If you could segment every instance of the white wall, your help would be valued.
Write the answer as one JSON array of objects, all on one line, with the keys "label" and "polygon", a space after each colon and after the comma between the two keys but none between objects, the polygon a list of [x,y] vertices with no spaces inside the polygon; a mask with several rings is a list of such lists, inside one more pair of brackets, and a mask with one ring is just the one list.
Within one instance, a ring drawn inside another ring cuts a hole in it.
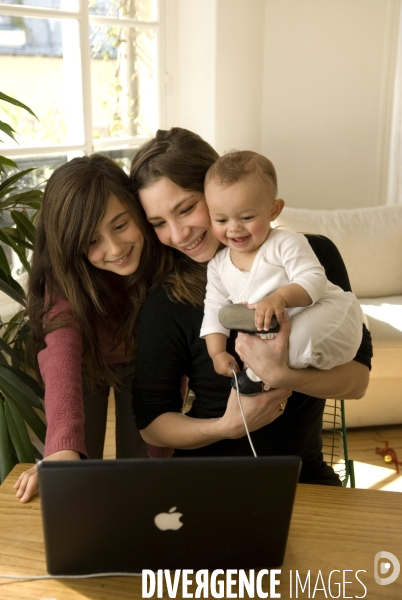
[{"label": "white wall", "polygon": [[221,153],[226,150],[235,149],[261,149],[261,120],[263,83],[264,25],[265,0],[217,0],[216,78],[216,107],[215,148]]},{"label": "white wall", "polygon": [[265,0],[252,0],[251,4],[246,0],[168,0],[167,8],[168,34],[173,43],[169,45],[168,68],[169,73],[167,118],[165,126],[182,126],[197,132],[221,152],[235,147],[260,149],[261,140],[261,112],[262,108]]},{"label": "white wall", "polygon": [[221,152],[234,148],[253,149],[267,155],[277,167],[280,193],[289,205],[310,208],[335,208],[373,206],[387,203],[390,136],[399,16],[402,0],[167,0],[170,44],[168,55],[168,108],[165,126],[179,125],[198,132]]},{"label": "white wall", "polygon": [[274,0],[266,0],[264,68],[264,89],[262,122],[263,138],[261,150],[271,158],[278,170],[280,193],[290,205],[311,208],[340,208],[378,205],[386,203],[389,147],[398,24],[399,0]]},{"label": "white wall", "polygon": [[211,143],[215,143],[215,104],[216,92],[215,87],[216,57],[216,0],[167,0],[167,35],[169,42],[167,50],[167,113],[166,120],[162,127],[180,126],[195,131]]}]

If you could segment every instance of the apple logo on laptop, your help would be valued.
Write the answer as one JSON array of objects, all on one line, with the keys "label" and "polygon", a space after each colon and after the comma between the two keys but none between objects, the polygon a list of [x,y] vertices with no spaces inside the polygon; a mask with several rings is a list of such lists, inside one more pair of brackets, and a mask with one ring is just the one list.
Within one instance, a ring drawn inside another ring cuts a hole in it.
[{"label": "apple logo on laptop", "polygon": [[184,524],[179,520],[183,516],[182,513],[176,512],[176,506],[174,506],[166,513],[160,513],[155,516],[154,521],[156,526],[162,531],[167,530],[177,530],[181,528]]}]

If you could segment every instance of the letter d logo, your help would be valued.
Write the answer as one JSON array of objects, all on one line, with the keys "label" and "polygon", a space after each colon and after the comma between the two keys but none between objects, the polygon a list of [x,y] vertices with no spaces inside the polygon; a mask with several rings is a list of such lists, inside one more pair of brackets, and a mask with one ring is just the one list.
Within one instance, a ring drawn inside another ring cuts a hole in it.
[{"label": "letter d logo", "polygon": [[[394,582],[398,578],[400,571],[400,565],[399,561],[396,556],[389,552],[385,551],[381,551],[376,554],[374,560],[374,577],[377,584],[382,585],[388,585]],[[380,559],[388,559],[390,562],[382,563],[380,565],[380,573],[384,574],[388,572],[392,562],[393,568],[392,574],[387,577],[383,578],[379,576],[379,572],[378,565]]]}]

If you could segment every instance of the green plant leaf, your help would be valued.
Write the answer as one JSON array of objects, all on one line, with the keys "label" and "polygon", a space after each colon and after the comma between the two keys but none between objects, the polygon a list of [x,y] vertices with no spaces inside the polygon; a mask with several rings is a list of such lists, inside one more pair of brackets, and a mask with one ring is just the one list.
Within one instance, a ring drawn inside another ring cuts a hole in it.
[{"label": "green plant leaf", "polygon": [[7,344],[0,336],[0,350],[4,352],[9,356],[15,360],[19,361],[21,359],[20,358],[17,352],[16,352],[11,348],[9,344]]},{"label": "green plant leaf", "polygon": [[25,294],[23,295],[17,291],[8,283],[2,279],[0,277],[0,290],[4,292],[7,295],[14,300],[19,304],[23,306],[26,306],[26,299]]},{"label": "green plant leaf", "polygon": [[4,198],[19,187],[16,186],[15,187],[11,187],[7,189],[3,192],[0,192],[0,199],[0,203],[2,203],[2,200],[1,199]]},{"label": "green plant leaf", "polygon": [[45,442],[46,430],[46,426],[45,424],[35,411],[33,407],[22,404],[16,397],[12,397],[14,398],[10,398],[18,407],[25,421],[36,435],[40,441]]},{"label": "green plant leaf", "polygon": [[30,334],[30,328],[27,322],[26,323],[27,315],[27,310],[23,308],[19,312],[19,326],[18,337],[22,337],[28,339]]},{"label": "green plant leaf", "polygon": [[14,453],[12,448],[11,455],[10,459],[11,467],[10,471],[16,466],[17,462],[15,454],[15,450]]},{"label": "green plant leaf", "polygon": [[23,328],[24,321],[26,317],[27,312],[25,308],[22,308],[10,318],[8,322],[4,324],[4,330],[2,334],[2,338],[9,343],[13,343],[18,336],[19,331]]},{"label": "green plant leaf", "polygon": [[[26,258],[25,254],[23,250],[21,250],[20,246],[26,246],[26,243],[21,241],[14,235],[10,235],[6,232],[6,228],[2,228],[0,231],[0,241],[8,245],[15,251],[24,267],[29,273],[30,269],[30,265]],[[28,246],[32,247],[31,245]]]},{"label": "green plant leaf", "polygon": [[7,276],[7,280],[12,278],[11,273],[11,272],[7,257],[2,246],[0,246],[0,267],[2,271],[3,271],[5,276]]},{"label": "green plant leaf", "polygon": [[28,242],[23,234],[16,226],[10,226],[6,225],[2,227],[1,226],[0,231],[1,231],[8,236],[16,243],[21,244],[26,246],[23,247],[32,248],[32,243]]},{"label": "green plant leaf", "polygon": [[[42,388],[36,380],[28,374],[9,365],[5,365],[9,370],[17,374],[20,379],[29,387],[30,387],[39,398],[43,399],[44,395],[44,392]],[[39,408],[43,411],[43,406],[41,402]]]},{"label": "green plant leaf", "polygon": [[9,276],[5,273],[4,272],[1,264],[0,269],[0,280],[2,280],[9,284],[12,288],[24,298],[25,296],[25,292],[21,285],[16,281],[18,280],[13,279],[11,272]]},{"label": "green plant leaf", "polygon": [[7,136],[11,138],[15,141],[17,142],[13,134],[16,133],[17,133],[11,126],[6,123],[2,121],[0,121],[0,130],[4,132]]},{"label": "green plant leaf", "polygon": [[36,115],[28,106],[13,98],[1,92],[0,93],[0,100],[7,102],[20,107],[27,111],[31,114],[39,121],[38,117]]},{"label": "green plant leaf", "polygon": [[13,345],[12,348],[15,354],[11,358],[11,365],[7,362],[5,366],[14,368],[21,373],[25,372],[25,368],[33,369],[36,367],[30,357],[27,357],[25,350],[24,345],[19,343],[18,337],[16,341]]},{"label": "green plant leaf", "polygon": [[30,439],[24,419],[15,404],[6,397],[5,404],[5,416],[11,441],[13,445],[20,463],[35,463],[35,457],[32,443]]},{"label": "green plant leaf", "polygon": [[2,210],[18,206],[25,206],[39,210],[43,196],[42,190],[32,189],[34,190],[29,190],[16,194],[11,195],[7,199],[2,201],[0,205]]},{"label": "green plant leaf", "polygon": [[36,408],[43,411],[43,406],[41,400],[31,387],[30,387],[19,376],[19,372],[15,370],[11,370],[0,364],[0,389],[4,389],[4,395],[10,399],[18,402],[19,406],[28,407],[34,406]]},{"label": "green plant leaf", "polygon": [[0,483],[2,483],[9,473],[11,469],[10,450],[10,446],[9,437],[3,402],[0,397]]},{"label": "green plant leaf", "polygon": [[22,373],[23,373],[25,368],[29,368],[31,370],[35,369],[34,361],[26,357],[25,349],[23,344],[15,344],[12,349],[17,353],[18,357],[16,360],[14,357],[11,360],[11,365],[7,364],[6,366],[11,366]]},{"label": "green plant leaf", "polygon": [[0,192],[4,192],[5,189],[6,191],[12,185],[34,169],[35,168],[30,168],[23,171],[21,171],[12,175],[0,184]]},{"label": "green plant leaf", "polygon": [[18,165],[12,160],[8,158],[1,155],[0,156],[0,164],[2,165],[6,165],[7,167],[11,167],[18,168]]},{"label": "green plant leaf", "polygon": [[12,241],[20,246],[19,251],[24,251],[21,249],[29,249],[29,250],[33,249],[33,244],[25,240],[23,235],[21,231],[16,228],[11,228],[6,226],[2,228],[1,227],[0,231],[7,235]]},{"label": "green plant leaf", "polygon": [[27,343],[29,339],[29,332],[25,327],[25,323],[21,322],[17,325],[17,330],[12,340],[7,340],[13,347],[16,350],[23,352],[25,352]]},{"label": "green plant leaf", "polygon": [[35,226],[31,222],[25,212],[19,211],[11,211],[11,215],[14,222],[27,239],[34,245],[35,239]]},{"label": "green plant leaf", "polygon": [[[34,210],[36,213],[41,207],[41,202],[42,198],[37,199],[39,200],[26,198],[25,200],[15,202],[19,207],[22,206],[26,208]],[[34,215],[34,220],[36,220],[37,216],[37,214]],[[12,199],[15,196],[11,196]]]}]

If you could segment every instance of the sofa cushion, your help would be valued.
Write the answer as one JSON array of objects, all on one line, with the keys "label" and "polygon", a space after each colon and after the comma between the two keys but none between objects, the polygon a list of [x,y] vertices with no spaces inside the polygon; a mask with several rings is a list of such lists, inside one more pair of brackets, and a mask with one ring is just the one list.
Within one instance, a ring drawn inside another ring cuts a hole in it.
[{"label": "sofa cushion", "polygon": [[346,421],[347,427],[353,427],[387,425],[402,423],[402,403],[400,399],[402,384],[402,295],[382,298],[359,298],[362,308],[368,320],[368,326],[372,335],[374,351],[369,387],[365,396],[360,400],[349,400],[345,402]]},{"label": "sofa cushion", "polygon": [[283,226],[297,232],[320,234],[327,236],[335,243],[341,253],[347,268],[354,293],[359,297],[373,297],[402,295],[402,205],[355,209],[327,210],[303,209],[286,207],[272,226]]},{"label": "sofa cushion", "polygon": [[363,312],[368,318],[368,325],[372,338],[374,350],[374,354],[372,362],[372,372],[371,377],[375,378],[392,379],[400,379],[402,383],[402,296],[394,296],[375,299],[371,298],[361,298],[359,299]]}]

